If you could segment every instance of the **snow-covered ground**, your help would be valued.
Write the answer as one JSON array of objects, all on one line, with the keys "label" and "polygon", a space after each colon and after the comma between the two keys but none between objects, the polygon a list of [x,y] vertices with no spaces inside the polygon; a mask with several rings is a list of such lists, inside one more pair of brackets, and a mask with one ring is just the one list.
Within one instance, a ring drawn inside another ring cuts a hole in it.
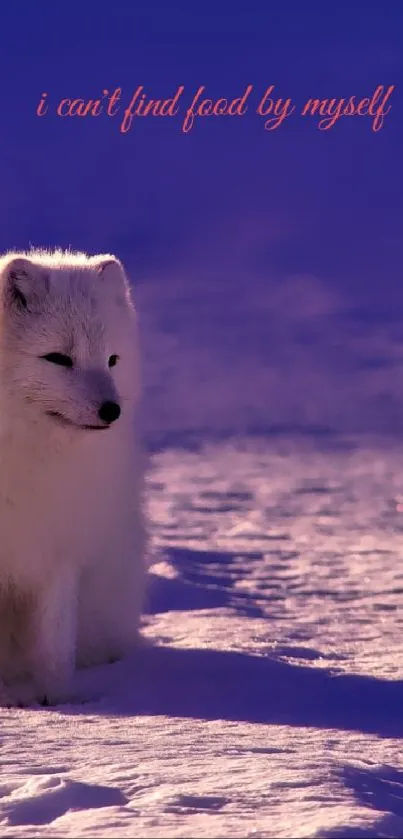
[{"label": "snow-covered ground", "polygon": [[144,634],[155,645],[127,661],[79,674],[77,690],[86,703],[58,709],[3,711],[1,720],[2,770],[0,810],[1,836],[173,836],[344,837],[403,836],[403,720],[402,567],[403,513],[399,513],[399,496],[403,489],[403,453],[399,448],[372,440],[340,439],[320,448],[303,439],[257,439],[204,445],[192,451],[171,449],[154,455],[148,476],[155,549]]},{"label": "snow-covered ground", "polygon": [[[139,291],[145,345],[146,420],[151,448],[147,490],[154,551],[143,629],[148,643],[129,660],[77,674],[77,704],[58,709],[1,710],[0,836],[8,837],[349,837],[401,837],[403,833],[403,561],[403,449],[398,439],[384,436],[390,417],[398,422],[401,400],[397,372],[401,338],[396,324],[362,326],[342,314],[344,303],[331,298],[315,280],[305,278],[264,297],[236,293],[229,315],[216,287],[215,300],[194,290],[188,300],[168,283],[164,294],[153,285]],[[304,427],[318,426],[316,434],[300,433]],[[273,433],[281,424],[288,433]]]}]

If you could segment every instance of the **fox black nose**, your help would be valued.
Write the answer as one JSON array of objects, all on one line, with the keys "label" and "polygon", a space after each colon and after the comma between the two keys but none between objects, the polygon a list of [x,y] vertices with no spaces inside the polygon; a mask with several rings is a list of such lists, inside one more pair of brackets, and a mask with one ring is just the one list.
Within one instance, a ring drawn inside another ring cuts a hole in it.
[{"label": "fox black nose", "polygon": [[98,415],[101,420],[109,424],[115,421],[119,418],[121,411],[119,404],[111,401],[105,401],[100,407],[98,411]]}]

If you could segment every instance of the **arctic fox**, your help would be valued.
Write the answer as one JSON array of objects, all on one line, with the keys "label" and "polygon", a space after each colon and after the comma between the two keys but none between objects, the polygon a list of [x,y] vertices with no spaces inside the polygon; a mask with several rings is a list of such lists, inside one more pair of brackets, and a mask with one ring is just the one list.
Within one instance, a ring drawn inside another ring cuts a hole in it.
[{"label": "arctic fox", "polygon": [[142,504],[142,449],[136,441],[136,419],[140,393],[136,316],[125,271],[115,256],[33,250],[0,256],[0,704],[15,705],[39,701],[52,704],[70,699],[75,667],[106,662],[125,656],[137,640],[145,576],[145,527]]}]

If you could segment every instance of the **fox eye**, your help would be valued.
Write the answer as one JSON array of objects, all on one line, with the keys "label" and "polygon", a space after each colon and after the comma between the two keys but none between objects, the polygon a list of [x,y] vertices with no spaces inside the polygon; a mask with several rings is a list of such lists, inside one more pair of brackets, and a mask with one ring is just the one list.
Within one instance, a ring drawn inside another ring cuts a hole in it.
[{"label": "fox eye", "polygon": [[110,356],[108,361],[108,365],[110,368],[115,366],[118,360],[119,360],[119,356],[115,354]]},{"label": "fox eye", "polygon": [[57,352],[53,352],[48,354],[43,355],[42,358],[52,363],[69,368],[73,367],[73,363],[72,359],[68,356]]}]

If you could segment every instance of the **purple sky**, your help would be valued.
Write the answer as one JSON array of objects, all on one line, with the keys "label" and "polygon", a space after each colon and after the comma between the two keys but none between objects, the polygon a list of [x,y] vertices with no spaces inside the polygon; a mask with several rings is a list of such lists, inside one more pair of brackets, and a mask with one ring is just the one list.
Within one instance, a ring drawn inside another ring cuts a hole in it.
[{"label": "purple sky", "polygon": [[[99,250],[112,249],[135,264],[139,278],[181,269],[182,259],[202,255],[209,283],[209,260],[221,259],[233,243],[245,242],[240,261],[256,282],[295,272],[311,272],[369,301],[388,293],[401,300],[403,243],[403,117],[402,84],[403,7],[401,2],[250,2],[246,3],[118,2],[112,3],[14,4],[2,18],[2,37],[1,236],[1,247],[55,244]],[[60,119],[52,109],[62,97],[96,98],[105,89],[123,88],[122,101],[126,104],[139,83],[155,98],[172,96],[179,84],[184,84],[183,107],[202,83],[213,98],[240,96],[248,83],[254,86],[248,113],[242,118],[206,118],[198,120],[191,133],[181,133],[181,117],[135,120],[128,134],[120,134],[118,118]],[[315,118],[303,119],[296,113],[274,132],[264,131],[263,121],[254,111],[261,96],[272,83],[278,96],[291,97],[298,110],[309,97],[370,97],[377,85],[396,85],[383,129],[374,134],[369,117],[342,118],[329,132],[318,131]],[[35,112],[42,91],[48,91],[50,106],[47,116],[39,120]],[[223,275],[222,283],[234,280]]]}]

